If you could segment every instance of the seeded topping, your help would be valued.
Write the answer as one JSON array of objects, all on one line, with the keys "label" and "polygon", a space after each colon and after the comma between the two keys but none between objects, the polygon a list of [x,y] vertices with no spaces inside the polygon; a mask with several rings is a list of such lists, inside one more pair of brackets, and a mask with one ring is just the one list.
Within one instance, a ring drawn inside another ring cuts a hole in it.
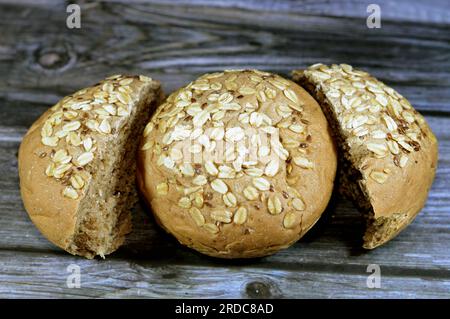
[{"label": "seeded topping", "polygon": [[259,190],[262,191],[266,191],[270,189],[270,183],[267,179],[260,177],[262,178],[254,178],[252,181],[253,185]]},{"label": "seeded topping", "polygon": [[197,225],[198,226],[203,226],[205,223],[205,219],[201,212],[198,208],[194,207],[192,207],[189,211],[190,214],[192,218]]},{"label": "seeded topping", "polygon": [[223,200],[226,206],[229,207],[235,207],[237,203],[237,201],[236,197],[233,193],[229,192],[223,195]]},{"label": "seeded topping", "polygon": [[77,161],[76,159],[76,164],[79,166],[84,166],[91,162],[94,158],[94,156],[92,152],[85,152],[78,156]]},{"label": "seeded topping", "polygon": [[[41,143],[51,148],[53,154],[51,163],[46,167],[45,174],[66,185],[68,180],[71,186],[64,188],[62,194],[71,199],[77,199],[83,192],[87,184],[82,171],[90,171],[90,163],[95,160],[97,150],[96,145],[98,136],[112,135],[114,127],[119,127],[124,117],[129,116],[129,108],[132,101],[133,89],[131,85],[135,86],[139,83],[153,81],[149,78],[142,76],[138,80],[133,77],[115,76],[104,80],[94,87],[80,90],[72,95],[64,98],[51,108],[52,112],[43,124],[41,131]],[[147,134],[152,129],[147,126],[146,130]]]},{"label": "seeded topping", "polygon": [[386,181],[388,177],[388,174],[384,172],[373,171],[370,175],[370,177],[378,183],[380,184],[384,184]]},{"label": "seeded topping", "polygon": [[[178,194],[177,206],[188,211],[198,226],[212,234],[220,233],[222,224],[242,225],[251,220],[249,202],[254,201],[251,205],[262,212],[274,215],[287,214],[296,195],[286,200],[281,194],[287,186],[277,185],[272,181],[280,174],[286,177],[286,184],[295,184],[301,169],[315,169],[308,146],[313,138],[309,131],[309,121],[303,114],[303,103],[294,83],[276,75],[255,70],[236,71],[231,70],[205,75],[170,95],[156,111],[144,130],[141,150],[148,153],[150,158],[168,178],[167,183],[174,186],[169,188]],[[168,194],[168,187],[159,186],[156,193],[164,197]],[[101,122],[92,125],[101,131]],[[306,205],[302,201],[299,210],[304,210]]]},{"label": "seeded topping", "polygon": [[293,208],[296,210],[300,211],[305,210],[306,207],[303,201],[299,198],[294,198],[291,203]]},{"label": "seeded topping", "polygon": [[211,212],[211,217],[216,221],[226,223],[230,223],[232,219],[232,213],[226,210],[215,210]]},{"label": "seeded topping", "polygon": [[295,226],[297,222],[297,216],[298,214],[294,212],[288,212],[285,216],[283,220],[283,226],[288,229],[295,227]]},{"label": "seeded topping", "polygon": [[179,206],[183,208],[190,208],[192,204],[191,205],[191,201],[189,197],[181,197],[178,203],[178,207]]},{"label": "seeded topping", "polygon": [[281,213],[283,209],[281,201],[277,196],[273,196],[268,199],[268,202],[267,204],[270,214],[275,215],[276,215]]},{"label": "seeded topping", "polygon": [[85,182],[82,176],[80,175],[74,174],[76,175],[72,175],[70,179],[71,184],[74,189],[82,189],[84,186]]},{"label": "seeded topping", "polygon": [[293,158],[293,161],[296,165],[306,169],[314,168],[314,163],[309,160],[306,158],[299,156]]},{"label": "seeded topping", "polygon": [[211,234],[217,234],[219,232],[219,228],[216,224],[212,223],[206,223],[203,225],[203,229],[204,229]]},{"label": "seeded topping", "polygon": [[46,136],[41,139],[42,144],[47,145],[45,146],[56,147],[57,145],[59,140],[58,137],[48,137]]},{"label": "seeded topping", "polygon": [[212,181],[211,184],[212,189],[219,193],[224,194],[226,194],[228,190],[228,186],[220,179],[216,179]]},{"label": "seeded topping", "polygon": [[236,211],[233,218],[233,222],[238,225],[241,225],[245,223],[247,219],[247,210],[245,207],[241,207],[236,210]]},{"label": "seeded topping", "polygon": [[159,195],[167,195],[167,194],[169,190],[169,184],[165,183],[161,183],[157,185],[156,186],[156,193]]},{"label": "seeded topping", "polygon": [[254,200],[258,199],[259,194],[257,189],[251,186],[247,186],[244,190],[243,193],[246,199],[250,200]]},{"label": "seeded topping", "polygon": [[[294,78],[306,82],[315,86],[316,91],[323,93],[324,103],[331,105],[335,117],[339,123],[340,129],[340,134],[344,139],[348,149],[352,156],[358,157],[357,152],[364,154],[364,150],[372,157],[379,159],[389,159],[398,167],[403,168],[407,165],[408,159],[412,153],[420,150],[423,137],[421,125],[424,121],[420,114],[412,110],[412,106],[404,97],[394,90],[365,72],[357,70],[346,64],[328,66],[321,64],[317,64],[303,71],[294,71]],[[387,181],[389,173],[372,172],[370,175],[371,179],[381,184]]]},{"label": "seeded topping", "polygon": [[72,187],[68,186],[69,187],[64,188],[63,193],[64,196],[69,198],[72,199],[77,199],[79,195],[78,194],[76,190]]}]

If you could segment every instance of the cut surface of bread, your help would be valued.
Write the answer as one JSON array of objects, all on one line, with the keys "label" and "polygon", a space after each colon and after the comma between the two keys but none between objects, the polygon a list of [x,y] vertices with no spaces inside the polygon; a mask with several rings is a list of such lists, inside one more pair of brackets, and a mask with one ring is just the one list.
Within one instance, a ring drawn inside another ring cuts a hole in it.
[{"label": "cut surface of bread", "polygon": [[367,222],[363,247],[370,249],[380,246],[394,237],[411,222],[423,207],[434,178],[438,159],[437,140],[423,117],[418,113],[404,97],[394,90],[365,72],[356,69],[346,64],[327,66],[320,63],[306,69],[293,72],[293,79],[304,87],[314,96],[321,106],[331,126],[340,151],[339,188],[342,194],[353,201],[362,212]]},{"label": "cut surface of bread", "polygon": [[49,240],[70,253],[92,258],[98,255],[102,257],[114,251],[124,242],[125,236],[131,229],[131,208],[137,200],[135,184],[135,159],[139,136],[151,114],[152,107],[156,106],[161,98],[160,83],[143,76],[121,76],[117,75],[106,79],[94,86],[79,91],[63,99],[43,115],[30,129],[24,138],[19,151],[19,170],[22,195],[25,207],[34,223]]}]

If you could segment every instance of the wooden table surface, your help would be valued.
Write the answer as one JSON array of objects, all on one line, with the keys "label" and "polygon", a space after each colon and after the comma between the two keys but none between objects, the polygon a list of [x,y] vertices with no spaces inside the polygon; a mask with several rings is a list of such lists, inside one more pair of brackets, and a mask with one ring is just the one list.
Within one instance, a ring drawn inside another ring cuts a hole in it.
[{"label": "wooden table surface", "polygon": [[[18,298],[31,297],[109,297],[236,298],[259,297],[308,298],[450,298],[450,292],[450,6],[447,0],[419,1],[376,1],[381,7],[381,29],[366,28],[367,5],[373,1],[340,0],[334,1],[204,0],[83,2],[81,6],[81,29],[67,29],[66,1],[0,1],[0,297]],[[65,95],[115,73],[134,73],[148,75],[160,80],[167,94],[203,73],[230,68],[258,68],[289,76],[290,70],[318,62],[329,63],[347,62],[372,73],[407,97],[416,108],[424,114],[439,140],[439,164],[436,178],[426,206],[409,228],[385,246],[372,251],[361,250],[362,225],[359,215],[348,201],[338,197],[317,225],[301,240],[290,248],[269,257],[243,261],[224,261],[203,256],[180,245],[156,226],[142,204],[134,209],[134,229],[125,246],[105,260],[87,260],[69,255],[48,242],[31,223],[23,207],[18,187],[17,152],[22,136],[39,115]],[[366,284],[368,264],[379,264],[381,271],[381,289],[369,289]],[[81,273],[81,288],[67,288],[66,281],[70,264],[79,265]]]}]

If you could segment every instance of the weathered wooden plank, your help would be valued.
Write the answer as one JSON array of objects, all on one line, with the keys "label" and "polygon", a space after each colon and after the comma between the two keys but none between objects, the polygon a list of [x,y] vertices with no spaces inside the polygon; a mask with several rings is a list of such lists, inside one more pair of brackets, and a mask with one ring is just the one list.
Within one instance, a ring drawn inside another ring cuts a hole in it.
[{"label": "weathered wooden plank", "polygon": [[[31,104],[53,104],[58,98],[79,88],[90,84],[109,74],[119,72],[148,74],[162,81],[165,88],[169,92],[190,81],[203,72],[231,68],[260,68],[287,75],[290,70],[318,62],[350,62],[373,73],[412,100],[419,109],[428,110],[448,111],[447,102],[450,98],[450,59],[448,59],[450,31],[449,24],[401,23],[396,19],[386,21],[381,29],[367,29],[364,20],[328,15],[327,11],[313,10],[306,16],[295,3],[290,3],[295,10],[286,14],[284,9],[263,14],[258,10],[267,10],[267,5],[258,1],[250,1],[255,10],[238,10],[231,4],[221,1],[209,6],[191,5],[181,1],[178,6],[156,2],[150,6],[138,3],[105,3],[101,5],[89,5],[83,10],[81,31],[65,29],[65,14],[63,5],[31,7],[19,4],[4,6],[1,12],[0,26],[3,30],[0,53],[0,97],[25,112],[22,108]],[[343,1],[331,7],[354,5]],[[438,2],[437,8],[443,7],[443,2]],[[315,6],[307,2],[306,6]]]},{"label": "weathered wooden plank", "polygon": [[[135,4],[177,6],[196,8],[204,6],[213,7],[217,9],[231,8],[235,10],[244,10],[289,13],[297,13],[305,15],[320,15],[359,18],[367,18],[367,7],[374,1],[366,0],[337,0],[330,2],[326,2],[302,0],[287,0],[283,1],[263,0],[248,0],[244,1],[240,0],[108,0],[108,2]],[[389,20],[434,23],[441,23],[445,24],[450,22],[450,14],[448,11],[448,2],[444,0],[433,0],[425,2],[419,2],[411,3],[411,1],[405,0],[390,1],[388,0],[380,0],[376,2],[380,7],[383,19]],[[17,4],[19,1],[22,5],[50,7],[63,9],[65,5],[65,1],[45,0],[0,0],[0,4]]]},{"label": "weathered wooden plank", "polygon": [[[124,260],[112,259],[104,261],[89,261],[73,257],[60,258],[60,256],[27,253],[18,255],[14,252],[0,251],[0,281],[0,297],[17,298],[33,297],[70,298],[102,297],[113,298],[147,297],[154,298],[254,298],[258,297],[269,298],[343,298],[347,297],[368,298],[415,298],[420,297],[449,298],[450,278],[423,278],[405,275],[401,277],[389,274],[389,269],[381,268],[381,289],[369,289],[366,284],[367,276],[366,267],[356,267],[357,274],[349,274],[344,271],[337,273],[327,273],[300,268],[292,270],[256,268],[251,266],[217,265],[213,268],[202,266],[188,266],[171,263],[154,265],[150,259],[144,257],[138,260]],[[81,288],[68,288],[66,282],[68,274],[67,267],[73,264],[80,266]]]}]

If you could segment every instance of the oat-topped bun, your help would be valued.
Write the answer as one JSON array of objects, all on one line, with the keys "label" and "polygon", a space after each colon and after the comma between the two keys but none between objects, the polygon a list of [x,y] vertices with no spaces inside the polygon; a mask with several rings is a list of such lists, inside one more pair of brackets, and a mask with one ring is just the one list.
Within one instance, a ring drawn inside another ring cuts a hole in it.
[{"label": "oat-topped bun", "polygon": [[137,140],[150,116],[150,109],[152,105],[156,106],[160,99],[160,84],[144,76],[113,76],[92,87],[84,89],[64,98],[40,117],[31,127],[22,141],[19,152],[19,169],[21,192],[25,207],[36,226],[50,241],[69,252],[89,258],[99,255],[103,257],[117,249],[124,242],[124,237],[130,230],[130,207],[137,198],[135,188],[135,153],[137,149]]},{"label": "oat-topped bun", "polygon": [[403,96],[365,72],[357,70],[346,64],[328,66],[317,64],[303,71],[293,71],[294,80],[303,85],[319,102],[335,132],[341,153],[340,191],[355,202],[365,214],[367,221],[367,227],[364,239],[364,248],[371,249],[383,244],[395,236],[410,223],[423,207],[435,175],[438,154],[437,141],[424,119]]},{"label": "oat-topped bun", "polygon": [[336,155],[326,120],[319,106],[309,94],[296,84],[279,76],[265,72],[245,70],[207,74],[170,95],[165,103],[160,106],[146,127],[139,157],[138,180],[140,188],[153,209],[157,221],[182,243],[207,255],[225,258],[238,258],[264,256],[291,245],[306,233],[318,219],[328,203],[332,190],[337,162]]}]

